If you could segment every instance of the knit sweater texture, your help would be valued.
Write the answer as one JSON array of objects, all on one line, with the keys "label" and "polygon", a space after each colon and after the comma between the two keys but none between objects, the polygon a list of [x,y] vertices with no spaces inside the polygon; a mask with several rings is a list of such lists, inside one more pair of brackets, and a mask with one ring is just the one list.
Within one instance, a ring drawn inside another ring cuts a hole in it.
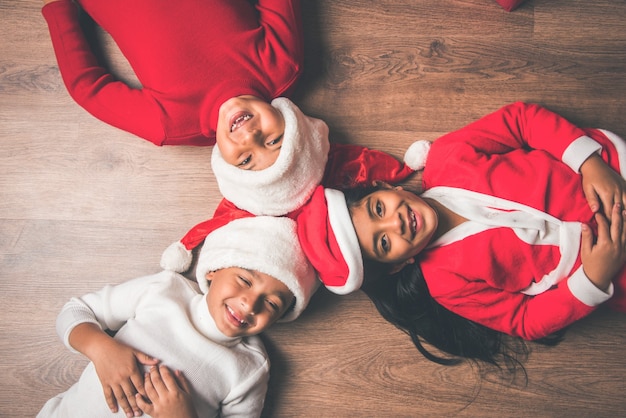
[{"label": "knit sweater texture", "polygon": [[[68,341],[69,334],[76,325],[87,322],[96,324],[106,330],[116,331],[115,339],[160,360],[172,370],[181,370],[190,383],[196,410],[201,417],[231,416],[236,417],[259,417],[262,410],[269,377],[269,360],[260,337],[233,338],[222,335],[209,313],[205,295],[199,293],[197,285],[176,273],[164,271],[157,274],[138,278],[72,299],[63,307],[57,319],[57,332],[69,349],[74,351]],[[93,363],[89,363],[78,381],[66,391],[49,400],[37,417],[97,417],[124,416],[123,410],[113,415],[107,406]]]}]

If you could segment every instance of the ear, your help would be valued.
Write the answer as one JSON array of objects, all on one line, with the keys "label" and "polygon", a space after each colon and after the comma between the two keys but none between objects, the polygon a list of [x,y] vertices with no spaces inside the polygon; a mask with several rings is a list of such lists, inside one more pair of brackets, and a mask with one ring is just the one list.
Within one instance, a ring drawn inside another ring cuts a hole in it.
[{"label": "ear", "polygon": [[213,271],[208,271],[205,276],[206,280],[210,283],[212,280],[214,276],[215,272]]},{"label": "ear", "polygon": [[406,260],[392,265],[391,270],[390,268],[389,274],[394,274],[400,271],[406,266],[415,262],[414,257],[412,257]]}]

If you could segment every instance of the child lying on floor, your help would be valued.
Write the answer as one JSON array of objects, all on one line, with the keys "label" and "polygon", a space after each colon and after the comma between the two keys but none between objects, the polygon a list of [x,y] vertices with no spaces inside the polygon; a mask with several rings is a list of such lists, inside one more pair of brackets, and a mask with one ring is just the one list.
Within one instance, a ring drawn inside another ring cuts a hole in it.
[{"label": "child lying on floor", "polygon": [[[78,382],[65,392],[49,400],[40,412],[38,417],[94,417],[109,416],[113,413],[139,416],[141,412],[136,403],[136,393],[149,398],[143,383],[144,373],[159,360],[173,370],[180,370],[188,382],[194,410],[201,416],[259,416],[262,410],[269,376],[269,362],[261,340],[256,336],[278,320],[289,321],[296,319],[305,308],[317,285],[314,271],[304,256],[298,243],[293,220],[285,218],[253,217],[234,221],[208,235],[199,255],[196,275],[201,294],[194,283],[173,272],[167,271],[129,281],[72,299],[64,306],[57,319],[57,332],[70,350],[82,353],[91,360]],[[112,338],[104,330],[116,332]],[[116,399],[123,408],[118,409]]]}]

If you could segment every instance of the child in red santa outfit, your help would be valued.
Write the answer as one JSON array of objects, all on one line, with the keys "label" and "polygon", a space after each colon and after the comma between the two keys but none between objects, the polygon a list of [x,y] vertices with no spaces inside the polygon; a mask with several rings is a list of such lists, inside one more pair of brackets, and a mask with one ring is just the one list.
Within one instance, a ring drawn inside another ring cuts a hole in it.
[{"label": "child in red santa outfit", "polygon": [[[606,301],[613,310],[626,312],[626,211],[626,184],[626,143],[611,132],[594,129],[580,129],[561,117],[538,105],[514,103],[432,143],[419,141],[408,150],[404,160],[426,159],[421,195],[386,185],[346,199],[338,190],[318,188],[308,204],[296,215],[302,247],[326,286],[338,293],[347,293],[363,286],[385,318],[410,334],[417,347],[431,359],[446,361],[427,352],[421,344],[421,338],[449,353],[492,361],[501,348],[498,335],[505,334],[537,341],[550,336],[590,313]],[[469,339],[483,339],[480,352],[469,346]],[[364,272],[369,279],[363,284]]]},{"label": "child in red santa outfit", "polygon": [[[169,380],[172,391],[182,395],[178,400],[188,409],[175,411],[177,416],[261,416],[269,375],[269,362],[261,340],[256,336],[278,320],[289,321],[296,319],[305,308],[319,283],[298,242],[295,222],[289,218],[271,217],[253,217],[234,221],[208,235],[200,252],[196,273],[198,285],[171,271],[139,278],[70,300],[57,317],[57,331],[69,349],[85,354],[91,361],[76,384],[63,393],[49,400],[38,416],[86,417],[107,416],[122,410],[129,416],[140,416],[142,406],[146,413],[161,412],[160,416],[167,416],[155,398],[160,382]],[[158,361],[162,360],[162,364],[181,372],[184,377],[180,388],[173,387],[168,368],[153,369]],[[115,337],[110,337],[104,330],[115,331]]]}]

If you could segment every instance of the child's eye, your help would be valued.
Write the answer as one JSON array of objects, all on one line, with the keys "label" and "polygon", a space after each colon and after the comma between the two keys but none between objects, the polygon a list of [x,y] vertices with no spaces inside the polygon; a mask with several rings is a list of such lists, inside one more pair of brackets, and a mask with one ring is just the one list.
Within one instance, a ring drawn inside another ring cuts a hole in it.
[{"label": "child's eye", "polygon": [[248,156],[247,158],[242,161],[237,165],[240,167],[242,167],[250,163],[251,159],[251,156]]},{"label": "child's eye", "polygon": [[383,209],[382,204],[380,201],[377,201],[375,205],[375,210],[376,214],[380,217],[382,217],[383,213]]},{"label": "child's eye", "polygon": [[388,236],[382,236],[381,239],[381,247],[386,254],[389,250],[389,241],[387,237]]},{"label": "child's eye", "polygon": [[268,146],[273,146],[281,142],[282,140],[282,135],[273,140],[268,142],[267,145]]},{"label": "child's eye", "polygon": [[266,300],[266,302],[270,308],[270,309],[274,311],[278,311],[279,309],[279,308],[278,304],[270,300]]},{"label": "child's eye", "polygon": [[251,286],[251,282],[245,278],[241,276],[238,276],[239,280],[244,284],[249,287]]}]

